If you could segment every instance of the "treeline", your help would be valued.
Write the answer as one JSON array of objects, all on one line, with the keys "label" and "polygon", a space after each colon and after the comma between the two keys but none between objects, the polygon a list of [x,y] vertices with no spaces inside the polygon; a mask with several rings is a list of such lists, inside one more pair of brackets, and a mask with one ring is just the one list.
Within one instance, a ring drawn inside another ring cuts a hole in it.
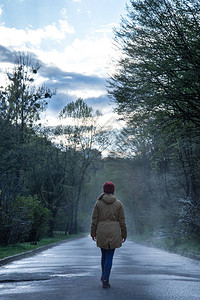
[{"label": "treeline", "polygon": [[[26,241],[37,241],[44,235],[52,236],[55,230],[61,230],[68,234],[84,231],[84,223],[78,222],[78,209],[88,177],[92,175],[95,170],[101,167],[101,150],[106,146],[106,134],[101,129],[101,134],[96,124],[100,116],[100,112],[95,112],[80,99],[65,106],[58,117],[63,120],[69,119],[68,125],[61,125],[50,128],[41,126],[36,123],[40,118],[40,113],[45,109],[49,98],[55,95],[56,91],[52,91],[43,85],[36,88],[34,84],[39,68],[39,63],[33,64],[30,56],[22,53],[17,56],[12,74],[7,74],[9,84],[1,88],[0,97],[0,186],[0,245]],[[99,146],[99,150],[93,148],[94,143]]]},{"label": "treeline", "polygon": [[125,171],[121,177],[124,193],[128,190],[128,206],[133,217],[132,228],[137,233],[142,233],[148,230],[157,230],[161,228],[172,237],[177,238],[182,236],[198,238],[200,231],[200,51],[200,2],[187,0],[147,0],[135,1],[131,0],[126,15],[122,20],[120,28],[115,31],[115,41],[122,54],[120,59],[116,64],[116,72],[109,79],[109,92],[117,106],[117,111],[126,122],[128,127],[119,134],[117,139],[118,149],[114,150],[123,157],[127,156],[127,162],[123,161]]},{"label": "treeline", "polygon": [[[8,85],[0,91],[0,241],[3,245],[19,241],[40,239],[43,234],[53,235],[54,230],[61,230],[67,233],[89,230],[93,205],[101,191],[103,183],[108,179],[116,183],[116,195],[123,202],[126,212],[129,234],[161,233],[177,242],[181,237],[192,238],[198,240],[200,232],[200,53],[200,2],[188,0],[131,0],[126,15],[122,20],[121,26],[115,30],[115,42],[122,54],[115,67],[116,72],[109,78],[108,91],[116,105],[116,111],[126,123],[126,127],[116,134],[115,142],[112,134],[118,132],[100,128],[98,120],[101,116],[99,112],[95,112],[80,99],[65,106],[59,116],[62,125],[50,128],[36,125],[41,113],[45,108],[49,99],[57,93],[44,86],[38,88],[34,87],[34,80],[39,70],[39,63],[33,65],[29,56],[21,55],[17,58],[13,73],[8,75]],[[108,147],[113,149],[108,158],[102,158],[101,153]]]}]

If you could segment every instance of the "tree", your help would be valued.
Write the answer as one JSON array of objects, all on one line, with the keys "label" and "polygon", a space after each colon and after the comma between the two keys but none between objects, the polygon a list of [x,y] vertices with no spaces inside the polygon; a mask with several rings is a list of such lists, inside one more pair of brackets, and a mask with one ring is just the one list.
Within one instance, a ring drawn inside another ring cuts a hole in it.
[{"label": "tree", "polygon": [[49,211],[43,207],[41,203],[37,198],[37,196],[30,196],[26,197],[22,196],[17,196],[15,200],[9,205],[5,199],[1,201],[0,226],[0,243],[5,246],[11,243],[40,240],[41,237],[46,233],[48,224],[49,215]]},{"label": "tree", "polygon": [[88,175],[88,173],[94,171],[98,164],[98,162],[101,157],[101,151],[108,145],[107,132],[102,130],[98,125],[98,120],[101,115],[98,111],[94,112],[92,108],[87,106],[83,100],[79,98],[74,102],[69,103],[68,105],[64,107],[60,114],[60,118],[67,121],[69,125],[58,126],[54,132],[56,140],[60,139],[60,146],[62,150],[67,153],[66,159],[67,165],[65,177],[67,181],[67,187],[65,190],[69,192],[65,194],[65,199],[67,203],[66,208],[68,215],[66,229],[69,233],[78,233],[78,210],[82,192],[84,187],[84,182]]},{"label": "tree", "polygon": [[8,85],[1,89],[0,94],[0,128],[1,132],[0,139],[0,187],[1,191],[0,202],[0,217],[2,218],[6,217],[8,227],[4,227],[4,237],[9,240],[9,231],[6,235],[6,230],[11,226],[10,219],[12,219],[14,208],[14,204],[18,196],[23,197],[29,197],[32,186],[28,183],[27,176],[30,170],[31,155],[32,151],[29,151],[31,147],[31,141],[37,137],[33,126],[40,117],[40,112],[46,107],[48,99],[56,93],[43,86],[39,87],[34,87],[34,79],[40,67],[38,63],[33,63],[31,56],[20,53],[16,58],[12,73],[7,73]]},{"label": "tree", "polygon": [[30,146],[29,151],[31,158],[29,162],[29,170],[27,173],[27,178],[28,184],[31,188],[31,194],[37,194],[45,207],[50,211],[51,215],[49,222],[49,230],[48,235],[53,237],[53,233],[55,225],[55,220],[58,212],[64,205],[64,201],[67,207],[66,190],[69,184],[68,179],[66,175],[69,167],[68,165],[69,161],[69,154],[67,151],[63,151],[57,146],[52,144],[44,134],[43,136],[32,141]]},{"label": "tree", "polygon": [[[132,147],[136,159],[141,156],[144,145],[148,145],[150,151],[144,155],[150,158],[152,165],[150,176],[155,176],[159,185],[155,199],[163,199],[161,204],[166,208],[166,202],[172,208],[169,215],[171,219],[177,221],[178,210],[174,218],[173,208],[178,209],[178,199],[188,201],[181,213],[181,223],[190,231],[191,227],[193,232],[199,233],[199,218],[200,214],[199,205],[200,190],[199,185],[199,176],[200,154],[199,150],[200,122],[200,79],[199,66],[200,26],[200,1],[180,0],[142,0],[136,1],[132,0],[128,9],[128,14],[122,20],[120,29],[115,30],[115,41],[122,54],[120,59],[117,63],[117,70],[109,79],[109,92],[118,106],[116,110],[127,123],[128,127],[124,147]],[[188,222],[192,215],[196,217],[194,222]],[[183,222],[184,216],[186,222]]]},{"label": "tree", "polygon": [[185,120],[186,119],[200,126],[200,75],[199,71],[200,63],[200,54],[199,50],[200,44],[200,8],[199,1],[183,0],[142,0],[138,1],[131,1],[127,17],[122,19],[121,28],[115,31],[116,42],[123,54],[121,60],[117,63],[118,71],[109,80],[110,87],[109,91],[117,104],[117,110],[121,115],[125,114],[125,119],[130,121],[144,119],[163,113],[168,114],[171,119]]},{"label": "tree", "polygon": [[1,100],[1,118],[9,120],[16,126],[20,126],[20,135],[19,142],[23,144],[25,137],[25,131],[27,127],[32,127],[35,121],[39,120],[40,116],[39,115],[41,111],[43,111],[48,103],[48,98],[50,98],[54,95],[56,91],[52,91],[43,85],[37,88],[33,85],[34,81],[34,77],[37,73],[40,67],[39,63],[37,62],[33,64],[31,56],[28,54],[20,53],[15,59],[14,69],[12,73],[7,73],[9,83],[7,87],[3,89],[0,94]]},{"label": "tree", "polygon": [[[45,109],[48,99],[52,97],[55,93],[43,85],[39,87],[34,87],[34,76],[36,76],[40,66],[37,61],[34,65],[29,54],[20,53],[16,58],[12,74],[7,73],[8,81],[8,85],[0,91],[0,97],[1,101],[0,110],[0,119],[10,128],[12,123],[12,128],[15,132],[14,136],[11,132],[12,139],[15,144],[10,153],[14,154],[17,162],[17,166],[15,175],[16,179],[16,185],[19,187],[18,192],[23,193],[24,185],[24,175],[27,168],[27,164],[25,150],[25,144],[29,142],[28,139],[34,132],[32,128],[35,121],[39,120],[41,111]],[[5,155],[8,155],[7,150]],[[16,152],[13,152],[14,148]]]}]

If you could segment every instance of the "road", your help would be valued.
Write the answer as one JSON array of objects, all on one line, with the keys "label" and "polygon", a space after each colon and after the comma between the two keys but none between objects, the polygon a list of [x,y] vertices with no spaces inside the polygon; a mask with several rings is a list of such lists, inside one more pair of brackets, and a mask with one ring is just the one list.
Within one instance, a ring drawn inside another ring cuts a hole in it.
[{"label": "road", "polygon": [[113,267],[110,279],[111,289],[103,289],[100,280],[101,273],[100,264],[100,250],[88,236],[87,237],[65,242],[35,255],[31,257],[22,259],[5,265],[0,268],[0,299],[5,300],[11,299],[18,300],[62,300],[66,299],[73,300],[94,300],[99,299],[120,300],[124,299],[129,300],[169,300],[173,299],[182,300],[187,300],[200,299],[200,262],[186,258],[160,250],[144,246],[138,245],[130,241],[126,241],[121,249],[116,249],[113,261]]}]

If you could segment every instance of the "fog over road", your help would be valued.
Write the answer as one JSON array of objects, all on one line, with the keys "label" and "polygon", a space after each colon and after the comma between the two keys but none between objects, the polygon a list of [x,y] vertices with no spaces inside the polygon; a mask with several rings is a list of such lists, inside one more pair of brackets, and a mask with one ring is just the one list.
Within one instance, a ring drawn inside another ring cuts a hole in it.
[{"label": "fog over road", "polygon": [[103,289],[100,280],[101,273],[100,264],[100,249],[96,247],[90,237],[86,237],[63,243],[29,258],[22,259],[0,267],[0,299],[5,300],[9,299],[22,300],[60,300],[67,299],[78,300],[85,299],[90,300],[103,299],[116,300],[121,299],[132,300],[166,300],[170,299],[187,300],[200,299],[200,262],[169,253],[156,249],[138,245],[127,240],[120,249],[116,249],[113,262],[113,267],[110,279],[111,289]]}]

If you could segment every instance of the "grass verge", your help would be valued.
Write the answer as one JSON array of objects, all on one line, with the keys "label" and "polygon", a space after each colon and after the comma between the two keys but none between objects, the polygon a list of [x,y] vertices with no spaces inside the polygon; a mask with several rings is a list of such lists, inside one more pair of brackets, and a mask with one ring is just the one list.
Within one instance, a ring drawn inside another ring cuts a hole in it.
[{"label": "grass verge", "polygon": [[151,235],[150,236],[144,235],[138,235],[134,236],[131,236],[130,239],[135,242],[139,244],[147,245],[148,246],[157,248],[171,252],[182,255],[188,257],[194,258],[200,260],[200,241],[190,238],[180,237],[175,239],[168,237],[158,237]]},{"label": "grass verge", "polygon": [[23,243],[19,243],[11,245],[6,246],[4,247],[0,246],[0,259],[1,259],[18,254],[32,250],[33,250],[42,246],[44,246],[56,243],[57,242],[63,241],[78,237],[82,237],[86,235],[87,234],[80,233],[82,234],[66,235],[56,233],[53,238],[44,238],[37,242],[37,245],[32,245],[28,242]]}]

